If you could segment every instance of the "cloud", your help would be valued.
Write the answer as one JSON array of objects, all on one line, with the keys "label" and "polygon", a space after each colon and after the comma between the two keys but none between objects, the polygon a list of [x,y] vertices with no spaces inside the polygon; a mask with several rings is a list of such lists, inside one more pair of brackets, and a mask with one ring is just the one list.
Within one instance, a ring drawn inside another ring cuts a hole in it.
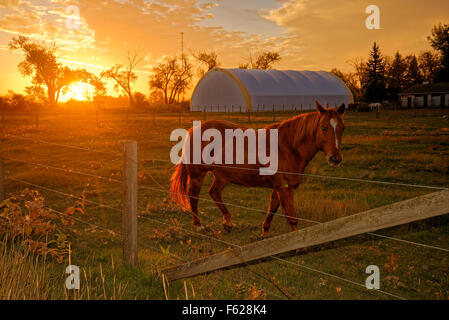
[{"label": "cloud", "polygon": [[390,55],[399,50],[404,53],[417,53],[421,50],[426,50],[430,48],[426,38],[430,33],[432,26],[440,22],[447,22],[449,18],[449,2],[445,0],[434,0],[431,4],[417,0],[377,0],[376,4],[380,9],[381,30],[368,30],[365,26],[365,20],[368,16],[365,12],[365,8],[373,2],[366,1],[328,0],[290,0],[273,10],[259,12],[264,18],[284,28],[286,34],[290,35],[287,46],[295,50],[298,58],[292,58],[292,64],[296,61],[301,69],[306,65],[311,68],[328,70],[334,67],[349,68],[347,61],[358,56],[366,56],[375,40],[379,43],[383,52]]}]

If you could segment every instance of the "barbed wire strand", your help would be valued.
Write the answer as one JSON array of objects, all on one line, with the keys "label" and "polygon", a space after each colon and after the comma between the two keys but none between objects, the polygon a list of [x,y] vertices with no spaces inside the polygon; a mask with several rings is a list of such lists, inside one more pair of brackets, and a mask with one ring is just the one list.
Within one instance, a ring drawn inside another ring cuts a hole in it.
[{"label": "barbed wire strand", "polygon": [[[364,183],[368,183],[390,185],[406,187],[421,188],[440,190],[449,190],[449,188],[416,184],[384,181],[355,178],[342,177],[334,176],[303,173],[283,171],[278,171],[276,172],[288,175],[292,175],[309,177],[325,179],[330,179],[348,181]],[[37,143],[42,143],[81,150],[105,154],[123,158],[126,155],[101,150],[82,147],[70,145],[51,142],[43,140],[34,139],[13,135],[8,133],[7,135],[22,139],[33,141]],[[252,171],[259,171],[259,168],[249,168],[234,166],[230,166],[218,164],[208,164],[200,163],[194,165],[199,165],[213,167]],[[172,163],[172,161],[170,160],[154,158],[146,158],[139,161],[167,162]]]},{"label": "barbed wire strand", "polygon": [[[45,165],[27,161],[9,158],[3,158],[12,161],[16,161],[24,163],[58,170],[66,172],[71,173],[87,176],[114,182],[119,183],[124,183],[119,180],[86,173],[78,171],[71,170]],[[366,234],[374,236],[402,242],[433,249],[449,252],[449,249],[439,247],[401,239],[393,237],[386,236],[371,232]],[[221,202],[222,204],[252,211],[259,212],[266,214],[265,210],[253,208],[225,202]],[[140,186],[137,188],[156,191],[173,194],[170,190],[151,187],[145,186]],[[324,222],[315,221],[314,220],[296,217],[290,217],[298,221],[303,221],[316,224],[320,224]],[[214,200],[199,197],[195,197],[191,196],[191,198],[208,202],[216,204]],[[285,215],[277,213],[271,213],[277,216],[285,217]]]},{"label": "barbed wire strand", "polygon": [[[290,261],[276,257],[272,257],[275,259],[281,261],[285,263],[291,264],[301,268],[320,273],[320,274],[324,275],[353,284],[364,288],[368,290],[365,285],[333,274],[319,270],[300,264]],[[376,289],[375,292],[380,292],[386,295],[402,300],[407,300],[407,299],[401,296],[384,291],[385,290]],[[370,289],[368,292],[372,292]]]},{"label": "barbed wire strand", "polygon": [[[449,252],[449,249],[420,243],[393,237],[378,234],[373,232],[369,232],[365,234],[373,236],[385,238],[392,240],[398,241],[428,248],[432,249],[441,250],[439,251]],[[267,211],[260,209],[253,208],[234,204],[225,202],[218,202],[221,204],[248,210],[251,211],[260,212],[267,215]],[[316,224],[321,224],[326,223],[308,219],[296,217],[289,217],[290,219],[294,219],[299,221],[303,221]],[[173,194],[173,192],[167,190],[161,189],[145,186],[140,186],[137,188],[153,190],[161,192],[167,192]],[[212,200],[200,197],[196,197],[192,196],[191,198],[207,202],[216,203]],[[273,215],[283,217],[285,218],[285,215],[277,213],[270,213]],[[185,197],[190,197],[189,195]]]},{"label": "barbed wire strand", "polygon": [[121,154],[116,153],[97,149],[91,148],[82,147],[78,146],[59,143],[38,139],[34,139],[27,137],[14,135],[9,133],[3,135],[23,140],[31,141],[35,143],[39,143],[44,144],[56,146],[67,148],[84,151],[96,153],[101,154],[108,155],[116,157],[123,158],[123,155]]},{"label": "barbed wire strand", "polygon": [[[303,267],[309,270],[314,271],[319,273],[348,283],[355,284],[361,287],[366,288],[366,286],[357,282],[335,275],[316,269],[309,267],[297,264],[284,259],[273,256],[269,257],[276,260],[285,262],[296,265],[300,267]],[[220,242],[239,249],[243,249],[243,247],[237,244],[227,241],[222,240],[215,237],[210,236],[202,234],[200,235],[212,240]],[[380,290],[376,290],[376,291],[402,300],[406,300],[406,298],[396,295],[390,293],[385,291]],[[173,225],[168,224],[155,219],[150,218],[141,216],[141,218],[148,220],[165,225],[169,226],[173,226]],[[193,234],[197,234],[199,233],[177,226],[175,227]],[[245,261],[244,264],[248,265]]]},{"label": "barbed wire strand", "polygon": [[62,168],[44,164],[42,164],[34,162],[22,160],[8,157],[3,157],[4,160],[7,160],[16,162],[23,163],[36,166],[43,167],[48,169],[52,169],[68,173],[81,175],[108,181],[110,182],[114,182],[122,184],[124,182],[116,179],[110,178],[109,178],[101,176],[88,173],[75,170],[67,169]]},{"label": "barbed wire strand", "polygon": [[[218,238],[199,233],[182,227],[160,221],[159,220],[143,216],[139,216],[139,218],[147,220],[168,226],[172,226],[189,233],[194,234],[201,237],[206,238],[237,248],[242,249],[242,246],[235,244],[231,242],[219,239]],[[349,283],[356,284],[360,286],[365,287],[363,285],[348,279],[341,277],[328,273],[309,267],[298,265],[313,271],[321,273]],[[74,220],[91,226],[110,233],[113,235],[123,235],[120,233],[97,225],[89,222],[84,221],[78,218],[71,216]],[[88,202],[96,204],[109,209],[117,211],[121,211],[120,209],[104,204],[89,200]],[[48,206],[44,206],[47,208],[63,216],[67,216],[65,214]],[[272,258],[290,263],[292,263],[287,260],[278,258],[274,256],[269,256]],[[378,291],[394,297],[398,297],[398,296],[382,291]],[[82,198],[67,194],[65,195],[82,200]],[[22,180],[11,178],[7,179],[14,180],[20,182],[24,180]],[[59,192],[61,194],[65,193]],[[45,188],[49,190],[49,188]]]},{"label": "barbed wire strand", "polygon": [[[96,224],[89,222],[83,220],[73,216],[69,216],[74,220],[83,224],[91,226],[93,228],[99,229],[103,231],[107,232],[114,236],[123,236],[122,232],[118,232],[105,227],[100,226]],[[103,204],[97,202],[84,199],[86,203],[96,204],[96,205],[110,209],[121,211],[119,209]],[[22,181],[22,180],[10,178],[6,179],[12,180],[44,189],[50,191],[55,191],[54,190]],[[48,206],[43,207],[62,216],[67,218],[66,214],[53,208]],[[169,255],[178,260],[184,263],[188,262],[188,260],[182,258],[169,252]],[[61,195],[72,198],[83,200],[83,198],[60,192],[57,192]],[[160,254],[161,252],[160,248],[153,246],[153,248],[145,248],[148,249],[153,250]],[[17,200],[27,201],[28,200],[18,198]]]},{"label": "barbed wire strand", "polygon": [[[7,178],[7,179],[30,185],[36,187],[49,191],[55,192],[60,195],[67,197],[83,200],[87,203],[95,204],[101,207],[107,208],[112,210],[121,212],[121,210],[117,208],[101,203],[100,203],[72,195],[31,183],[18,179],[11,178]],[[90,222],[85,221],[73,216],[69,216],[74,220],[83,224],[88,225],[93,228],[96,228],[107,232],[114,236],[123,236],[122,232],[117,232],[113,230],[106,228]],[[175,259],[184,263],[187,263],[189,260],[182,258],[175,254],[168,252],[168,255]],[[48,206],[43,207],[63,217],[67,217],[67,215],[62,212]],[[146,249],[154,250],[161,255],[161,249],[154,246],[151,248]],[[278,298],[282,299],[284,298],[272,292],[267,290],[268,293]],[[235,281],[224,274],[220,273],[216,273],[216,275],[219,275],[233,281]],[[259,275],[255,271],[249,270],[257,275]],[[187,229],[181,228],[185,231],[190,231]],[[266,278],[265,281],[269,282]]]},{"label": "barbed wire strand", "polygon": [[[395,182],[384,181],[376,180],[372,180],[356,178],[351,178],[334,176],[313,174],[282,171],[277,170],[276,173],[280,173],[288,175],[292,175],[309,177],[326,179],[330,179],[347,181],[368,183],[390,185],[408,187],[421,188],[441,190],[449,190],[449,188],[443,187],[432,186],[415,184]],[[201,163],[195,165],[223,168],[252,171],[256,171],[260,172],[258,168],[248,168],[235,166],[231,166],[216,164],[207,164]],[[169,160],[157,159],[144,159],[147,161],[153,161],[168,162],[173,163]]]}]

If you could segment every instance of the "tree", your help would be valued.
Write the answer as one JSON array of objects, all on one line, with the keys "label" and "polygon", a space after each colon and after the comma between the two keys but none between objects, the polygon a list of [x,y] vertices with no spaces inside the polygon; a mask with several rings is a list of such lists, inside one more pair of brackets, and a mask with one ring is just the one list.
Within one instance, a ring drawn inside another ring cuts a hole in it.
[{"label": "tree", "polygon": [[385,59],[382,54],[376,42],[374,42],[365,70],[363,80],[363,85],[364,97],[366,101],[371,102],[378,101],[382,101],[386,96],[386,66]]},{"label": "tree", "polygon": [[406,60],[407,68],[405,76],[405,85],[406,87],[410,87],[414,85],[422,83],[423,79],[420,68],[419,67],[418,61],[415,55],[411,55],[407,56],[405,60]]},{"label": "tree", "polygon": [[350,73],[344,73],[339,70],[335,68],[330,71],[330,72],[342,80],[350,90],[355,100],[360,100],[361,96],[361,92],[357,77],[355,73],[348,72]]},{"label": "tree", "polygon": [[257,69],[268,70],[272,68],[273,64],[281,60],[281,57],[279,53],[272,51],[264,51],[266,52],[259,53],[255,59],[255,61],[253,58],[251,52],[247,63],[240,64],[239,67],[241,69]]},{"label": "tree", "polygon": [[418,57],[419,67],[423,76],[423,80],[432,83],[436,78],[438,74],[441,67],[441,59],[437,53],[430,51],[420,52],[420,54]]},{"label": "tree", "polygon": [[436,77],[435,82],[449,82],[449,24],[440,24],[433,27],[431,36],[428,37],[429,42],[434,49],[440,52],[441,56],[441,67]]},{"label": "tree", "polygon": [[77,81],[77,73],[73,70],[67,67],[63,67],[57,60],[56,54],[57,48],[54,42],[49,45],[42,43],[35,42],[24,36],[19,36],[12,39],[9,44],[9,49],[20,51],[25,55],[25,60],[19,63],[18,68],[22,75],[32,77],[32,85],[26,88],[28,94],[42,97],[46,94],[50,107],[56,107],[61,91],[73,82]]},{"label": "tree", "polygon": [[140,92],[136,92],[134,95],[135,102],[135,106],[138,107],[143,108],[148,107],[149,104],[147,99],[145,95],[144,94]]},{"label": "tree", "polygon": [[107,79],[111,79],[115,81],[114,89],[117,90],[122,89],[129,99],[129,107],[135,107],[135,102],[132,90],[132,85],[138,78],[135,72],[137,65],[142,61],[143,57],[140,57],[137,51],[128,51],[127,60],[127,65],[125,66],[118,64],[105,71],[101,72],[101,77],[105,77]]},{"label": "tree", "polygon": [[365,74],[366,64],[363,59],[359,57],[349,61],[348,62],[354,69],[354,73],[353,71],[352,76],[355,80],[356,86],[359,88],[360,92],[360,99],[363,94],[362,89],[363,87],[364,89],[364,82],[363,84]]},{"label": "tree", "polygon": [[407,65],[406,61],[398,51],[397,51],[392,62],[389,64],[387,64],[387,89],[389,98],[397,98],[397,94],[403,89],[405,88],[406,79],[405,78],[407,69]]},{"label": "tree", "polygon": [[8,94],[5,96],[0,96],[0,110],[19,111],[26,111],[35,110],[41,106],[40,104],[36,103],[34,97],[26,96],[22,94],[16,93],[8,89]]},{"label": "tree", "polygon": [[281,57],[279,53],[275,52],[266,51],[259,55],[256,60],[255,64],[253,68],[255,69],[259,69],[266,70],[271,69],[273,64],[281,60]]},{"label": "tree", "polygon": [[205,66],[207,70],[205,71],[202,69],[199,70],[199,75],[202,76],[206,73],[205,72],[209,71],[214,68],[219,66],[221,64],[218,60],[218,54],[214,51],[209,52],[209,53],[205,51],[201,51],[200,53],[194,54],[194,56],[198,62],[204,65],[206,65]]},{"label": "tree", "polygon": [[167,57],[155,67],[153,69],[149,80],[150,90],[154,90],[163,92],[165,104],[172,104],[179,101],[180,95],[184,93],[189,86],[193,75],[192,70],[193,68],[187,57],[183,56],[179,58],[175,56],[173,57]]}]

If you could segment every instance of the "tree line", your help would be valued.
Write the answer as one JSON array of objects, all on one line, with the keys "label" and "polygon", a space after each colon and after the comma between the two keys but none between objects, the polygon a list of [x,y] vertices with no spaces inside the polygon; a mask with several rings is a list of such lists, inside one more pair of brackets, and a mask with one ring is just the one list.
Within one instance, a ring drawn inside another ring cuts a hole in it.
[{"label": "tree line", "polygon": [[[12,92],[5,96],[0,98],[0,108],[5,109],[19,110],[25,108],[25,105],[35,105],[39,102],[53,108],[57,106],[60,96],[68,91],[71,84],[81,82],[91,85],[93,89],[92,100],[98,106],[102,106],[108,99],[105,80],[113,81],[115,90],[120,92],[126,96],[130,107],[143,106],[148,105],[149,101],[156,103],[169,105],[181,102],[185,93],[191,86],[195,74],[201,77],[208,71],[220,65],[218,54],[214,51],[200,51],[189,56],[184,54],[165,57],[153,67],[148,81],[149,89],[149,99],[142,93],[134,91],[133,86],[138,78],[137,68],[144,58],[138,51],[128,51],[125,64],[117,64],[101,72],[98,76],[84,69],[73,69],[62,65],[58,60],[56,43],[50,44],[33,40],[24,36],[13,37],[9,44],[9,50],[23,52],[24,60],[18,64],[18,71],[25,77],[31,77],[31,85],[25,88],[26,96]],[[281,59],[279,53],[268,51],[258,53],[255,58],[250,54],[247,62],[241,64],[239,68],[268,69],[272,68],[273,64]]]},{"label": "tree line", "polygon": [[[51,108],[57,107],[60,96],[69,90],[71,84],[77,82],[89,83],[94,90],[91,99],[98,107],[104,105],[108,98],[105,80],[113,81],[115,90],[119,91],[126,96],[130,107],[143,106],[153,103],[171,105],[182,101],[187,90],[191,88],[195,75],[201,77],[208,71],[221,65],[216,51],[201,51],[187,55],[183,54],[165,57],[152,68],[148,81],[149,95],[134,91],[133,87],[138,77],[137,68],[144,58],[139,52],[129,50],[124,64],[117,64],[101,72],[98,76],[84,69],[72,69],[60,63],[57,54],[57,47],[54,43],[38,42],[23,36],[13,37],[9,44],[9,49],[23,53],[25,59],[17,65],[21,75],[32,78],[31,85],[25,88],[26,96],[10,92],[8,96],[0,97],[0,108],[19,108],[25,104],[43,103]],[[449,82],[449,24],[441,24],[434,26],[428,39],[432,49],[421,53],[417,56],[413,54],[403,55],[398,50],[393,57],[383,55],[378,44],[374,43],[367,60],[358,57],[350,62],[354,70],[346,73],[336,69],[330,71],[343,80],[352,92],[356,101],[378,102],[397,99],[399,92],[416,84],[427,82]],[[271,69],[275,63],[281,60],[280,54],[273,51],[262,51],[253,55],[252,53],[237,67],[245,69]]]},{"label": "tree line", "polygon": [[354,71],[344,73],[337,69],[330,70],[331,72],[342,79],[347,85],[353,94],[356,101],[377,102],[381,102],[385,100],[397,100],[400,92],[417,84],[425,83],[444,82],[449,82],[449,24],[442,24],[440,23],[432,28],[431,35],[427,38],[432,49],[422,52],[418,55],[412,54],[404,55],[397,51],[393,57],[383,55],[378,44],[375,41],[366,61],[362,58],[358,58],[350,61]]}]

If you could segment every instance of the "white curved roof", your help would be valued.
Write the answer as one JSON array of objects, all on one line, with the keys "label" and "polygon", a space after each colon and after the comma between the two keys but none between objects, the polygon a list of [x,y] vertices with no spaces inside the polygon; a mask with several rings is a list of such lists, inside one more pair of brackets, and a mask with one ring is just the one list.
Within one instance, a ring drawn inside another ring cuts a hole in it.
[{"label": "white curved roof", "polygon": [[301,94],[305,95],[316,94],[338,94],[347,95],[346,89],[336,77],[328,72],[320,71],[299,71],[287,70],[283,71],[277,70],[238,69],[237,69],[229,69],[227,70],[237,76],[245,85],[251,95],[296,95]]},{"label": "white curved roof", "polygon": [[207,73],[198,83],[192,95],[192,110],[208,110],[218,111],[216,107],[221,106],[220,111],[230,110],[231,105],[240,106],[245,110],[262,111],[271,108],[282,109],[310,109],[315,108],[315,99],[322,104],[332,106],[353,102],[351,93],[342,81],[332,74],[322,71],[265,70],[249,69],[227,69],[215,68]]}]

